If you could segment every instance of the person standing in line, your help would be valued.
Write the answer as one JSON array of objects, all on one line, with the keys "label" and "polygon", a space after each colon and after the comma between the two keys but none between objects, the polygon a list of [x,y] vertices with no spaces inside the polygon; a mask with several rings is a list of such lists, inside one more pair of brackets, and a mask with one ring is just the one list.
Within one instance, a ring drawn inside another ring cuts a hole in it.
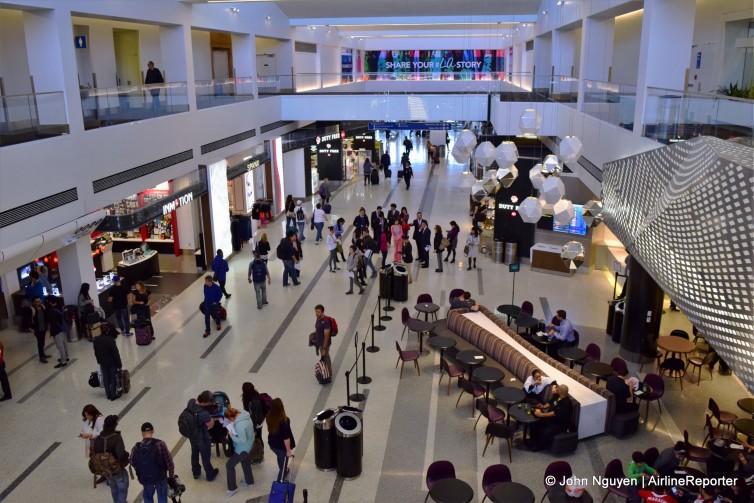
[{"label": "person standing in line", "polygon": [[299,285],[298,276],[295,267],[295,257],[297,250],[293,238],[296,233],[288,232],[286,237],[282,238],[277,250],[278,256],[283,263],[284,268],[283,275],[283,287],[288,286],[288,280],[290,275],[290,277],[294,285]]},{"label": "person standing in line", "polygon": [[373,233],[374,238],[377,242],[379,239],[379,234],[382,228],[382,224],[384,221],[384,213],[381,206],[377,206],[376,210],[371,213],[370,218],[370,223]]},{"label": "person standing in line", "polygon": [[361,283],[356,276],[358,275],[358,253],[356,245],[350,245],[349,250],[349,254],[346,263],[347,270],[349,278],[349,289],[346,293],[346,295],[353,294],[353,286],[355,280],[359,290],[359,294],[363,294],[365,290]]},{"label": "person standing in line", "polygon": [[95,337],[93,343],[93,348],[96,360],[100,367],[104,386],[107,398],[112,401],[118,398],[116,391],[116,375],[122,368],[122,363],[120,354],[113,335],[110,330]]},{"label": "person standing in line", "polygon": [[379,246],[375,240],[367,233],[364,233],[362,242],[363,244],[363,254],[365,261],[365,265],[371,269],[372,273],[370,278],[375,278],[377,275],[377,271],[375,265],[374,267],[373,258],[375,251],[379,250]]},{"label": "person standing in line", "polygon": [[229,270],[229,264],[224,258],[223,250],[218,248],[217,254],[213,260],[211,266],[211,268],[215,275],[215,279],[219,284],[223,294],[227,300],[232,296],[226,291],[225,286],[227,277],[227,273]]},{"label": "person standing in line", "polygon": [[390,244],[390,229],[386,221],[383,225],[382,230],[379,235],[379,250],[382,255],[382,262],[381,267],[385,267],[387,260],[387,256]]},{"label": "person standing in line", "polygon": [[[260,393],[251,382],[244,382],[242,386],[242,400],[243,408],[250,414],[254,427],[255,443],[258,445],[259,453],[250,452],[252,459],[252,464],[261,462],[264,456],[262,434],[263,425],[266,414],[265,406]],[[258,459],[252,458],[258,453]]]},{"label": "person standing in line", "polygon": [[317,203],[314,210],[312,218],[314,226],[316,230],[315,243],[317,246],[322,239],[323,239],[322,232],[324,225],[328,218],[322,207],[322,203]]},{"label": "person standing in line", "polygon": [[416,217],[411,223],[411,227],[413,228],[412,237],[416,245],[417,249],[417,259],[421,262],[423,262],[423,255],[421,250],[420,241],[420,231],[422,222],[425,222],[421,212],[417,212]]},{"label": "person standing in line", "polygon": [[136,472],[139,481],[143,488],[143,497],[144,503],[154,503],[154,496],[156,492],[158,503],[168,503],[168,492],[167,477],[173,477],[175,472],[173,459],[165,442],[154,437],[154,428],[150,422],[144,422],[141,427],[142,441],[135,444],[131,451],[130,462]]},{"label": "person standing in line", "polygon": [[25,297],[22,312],[22,332],[33,332],[32,325],[32,318],[33,310],[32,306],[34,297],[38,297],[44,300],[44,288],[40,280],[40,275],[36,270],[32,270],[29,274],[30,282],[25,288]]},{"label": "person standing in line", "polygon": [[412,264],[414,261],[412,250],[412,246],[409,240],[408,235],[404,235],[402,241],[401,257],[403,263],[406,267],[409,279],[409,284],[413,282],[412,271],[411,273]]},{"label": "person standing in line", "polygon": [[137,321],[141,320],[149,324],[150,330],[154,340],[154,329],[151,320],[151,308],[150,304],[151,298],[151,291],[148,289],[143,281],[137,281],[135,285],[135,290],[133,294],[133,304],[131,308],[132,311],[136,316]]},{"label": "person standing in line", "polygon": [[204,302],[203,300],[205,323],[205,331],[202,337],[206,338],[211,334],[210,325],[210,317],[214,318],[217,331],[221,330],[221,318],[220,303],[222,299],[222,292],[220,287],[214,283],[212,276],[207,275],[205,278],[204,291]]},{"label": "person standing in line", "polygon": [[219,473],[219,469],[212,466],[211,457],[211,439],[208,431],[214,426],[214,419],[206,409],[216,404],[214,395],[211,391],[205,390],[195,399],[190,399],[187,404],[186,409],[194,414],[195,424],[195,428],[193,434],[189,439],[191,447],[191,462],[192,474],[195,480],[201,476],[201,469],[204,468],[207,481],[213,481]]},{"label": "person standing in line", "polygon": [[[87,459],[90,458],[93,452],[93,442],[102,432],[105,418],[99,410],[93,404],[87,404],[82,411],[82,426],[78,437],[85,440],[85,455]],[[99,484],[105,481],[105,477],[101,477],[95,481],[95,485]]]},{"label": "person standing in line", "polygon": [[330,272],[334,272],[340,270],[337,266],[338,260],[337,255],[337,251],[338,245],[342,246],[341,239],[335,235],[335,226],[329,226],[329,233],[327,236],[326,241],[329,253],[329,257],[328,264]]},{"label": "person standing in line", "polygon": [[48,315],[40,297],[34,297],[31,308],[32,310],[32,327],[37,343],[38,356],[41,363],[47,363],[47,359],[50,355],[45,354],[45,338],[49,322]]},{"label": "person standing in line", "polygon": [[406,160],[406,162],[403,168],[403,175],[407,191],[410,187],[410,183],[411,179],[413,176],[413,171],[411,166],[410,161]]},{"label": "person standing in line", "polygon": [[297,200],[294,211],[295,219],[299,230],[298,239],[301,242],[305,241],[304,230],[308,219],[301,200]]},{"label": "person standing in line", "polygon": [[473,264],[473,268],[476,268],[476,262],[478,255],[479,239],[477,230],[472,228],[469,236],[466,241],[466,245],[468,248],[468,265],[467,270],[472,270],[472,262]]},{"label": "person standing in line", "polygon": [[396,217],[390,229],[393,244],[394,248],[393,261],[396,262],[402,262],[403,231],[400,217]]},{"label": "person standing in line", "polygon": [[449,259],[452,251],[453,258],[451,262],[456,262],[456,251],[458,243],[458,237],[460,229],[457,223],[454,220],[450,222],[451,228],[447,233],[447,237],[450,243],[447,249],[447,253],[446,257],[444,261],[449,263]]},{"label": "person standing in line", "polygon": [[294,457],[293,450],[296,446],[290,426],[290,421],[286,414],[284,406],[280,398],[275,398],[272,402],[270,409],[266,417],[266,421],[268,429],[268,444],[272,451],[276,454],[279,471],[275,480],[287,480],[289,471],[289,467],[285,467],[285,460]]},{"label": "person standing in line", "polygon": [[259,252],[255,251],[254,254],[254,260],[250,262],[248,270],[248,279],[249,283],[253,283],[256,298],[257,308],[262,309],[263,305],[268,304],[266,293],[266,284],[271,286],[271,277],[266,265],[259,255]]},{"label": "person standing in line", "polygon": [[118,423],[118,417],[115,415],[110,415],[105,418],[103,425],[103,429],[100,435],[93,440],[93,450],[94,454],[109,452],[121,463],[121,469],[106,479],[111,491],[111,495],[114,503],[127,503],[127,499],[129,484],[129,475],[125,468],[129,462],[129,455],[125,448],[124,442],[120,432],[116,430]]},{"label": "person standing in line", "polygon": [[369,228],[369,218],[367,217],[365,209],[361,207],[357,216],[355,217],[353,222],[354,230],[364,233],[364,232],[368,232]]},{"label": "person standing in line", "polygon": [[65,367],[70,360],[68,353],[66,338],[68,332],[71,328],[69,324],[65,321],[65,316],[59,301],[54,297],[50,297],[49,302],[48,316],[49,320],[50,334],[56,345],[59,355],[58,364],[53,368],[60,368]]},{"label": "person standing in line", "polygon": [[284,208],[286,219],[286,224],[285,226],[286,230],[293,227],[296,221],[295,214],[296,205],[294,203],[293,197],[290,193],[286,198]]},{"label": "person standing in line", "polygon": [[226,463],[226,472],[227,486],[226,497],[231,497],[238,491],[235,468],[237,464],[241,464],[242,469],[244,476],[244,480],[240,482],[243,487],[254,487],[254,481],[251,466],[251,451],[254,439],[253,426],[250,414],[245,410],[239,410],[228,406],[224,413],[225,425],[229,432],[229,435],[233,443],[234,451]]},{"label": "person standing in line", "polygon": [[158,84],[164,84],[164,79],[160,70],[154,66],[153,61],[149,61],[147,65],[148,69],[145,76],[145,85],[153,85],[150,89],[150,93],[152,97],[152,110],[155,111],[161,108],[160,100],[161,86]]},{"label": "person standing in line", "polygon": [[421,268],[429,268],[429,251],[431,247],[431,232],[428,227],[426,220],[422,220],[419,230],[419,240],[417,241],[418,253],[421,263]]},{"label": "person standing in line", "polygon": [[395,220],[400,214],[395,203],[391,203],[390,208],[387,213],[386,217],[388,225],[392,225],[395,221]]},{"label": "person standing in line", "polygon": [[116,275],[113,279],[114,285],[109,292],[108,301],[112,304],[117,322],[122,334],[126,336],[132,335],[130,329],[130,318],[128,308],[130,289],[125,286],[122,282],[122,278]]},{"label": "person standing in line", "polygon": [[271,246],[268,240],[266,233],[262,233],[260,236],[256,246],[256,250],[259,254],[261,259],[267,264],[270,250],[271,250]]},{"label": "person standing in line", "polygon": [[436,254],[437,258],[438,266],[435,270],[435,272],[443,272],[443,262],[442,257],[444,249],[442,248],[443,234],[442,227],[439,225],[435,225],[435,233],[433,241],[434,250]]},{"label": "person standing in line", "polygon": [[0,387],[3,391],[3,395],[0,399],[0,401],[6,401],[12,399],[12,395],[8,377],[6,370],[5,355],[5,350],[1,341],[0,343]]},{"label": "person standing in line", "polygon": [[363,165],[364,184],[365,186],[369,184],[369,180],[372,168],[371,162],[370,162],[369,158],[366,158]]},{"label": "person standing in line", "polygon": [[[340,241],[337,252],[340,256],[340,260],[344,262],[346,261],[342,244],[343,244],[342,240],[345,233],[345,219],[341,217],[336,220],[335,226],[335,235]],[[338,261],[336,256],[336,263],[340,262]]]}]

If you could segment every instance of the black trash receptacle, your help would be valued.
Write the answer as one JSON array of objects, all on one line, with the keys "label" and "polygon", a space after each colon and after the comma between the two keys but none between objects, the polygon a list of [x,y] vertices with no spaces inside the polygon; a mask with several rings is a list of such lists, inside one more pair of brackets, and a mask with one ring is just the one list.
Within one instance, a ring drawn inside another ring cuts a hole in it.
[{"label": "black trash receptacle", "polygon": [[391,298],[391,290],[393,271],[393,265],[389,264],[381,268],[379,272],[379,294],[381,298],[386,299]]},{"label": "black trash receptacle", "polygon": [[323,471],[331,471],[337,468],[336,459],[336,436],[334,423],[337,411],[331,408],[322,411],[317,414],[313,420],[313,425],[315,464],[317,469]]},{"label": "black trash receptacle", "polygon": [[[338,412],[348,412],[352,413],[358,417],[362,422],[362,429],[364,425],[363,410],[356,407],[348,406],[338,406]],[[361,437],[361,442],[362,454],[363,456],[363,434]]]},{"label": "black trash receptacle", "polygon": [[394,302],[406,302],[408,299],[408,271],[407,267],[410,267],[410,264],[406,265],[402,264],[396,264],[392,267],[394,272],[393,276],[391,297]]},{"label": "black trash receptacle", "polygon": [[362,422],[357,415],[351,412],[341,412],[335,417],[336,440],[337,474],[347,480],[354,479],[361,475],[362,469]]},{"label": "black trash receptacle", "polygon": [[613,320],[612,337],[613,342],[620,343],[622,332],[623,323],[625,311],[625,302],[621,301],[616,304],[615,309]]},{"label": "black trash receptacle", "polygon": [[613,329],[615,310],[616,305],[621,301],[616,299],[608,302],[609,307],[608,309],[608,313],[606,329],[606,334],[611,336],[613,333]]},{"label": "black trash receptacle", "polygon": [[67,334],[67,342],[76,342],[80,340],[86,330],[78,316],[78,307],[75,305],[66,305],[64,308],[64,315],[71,328]]}]

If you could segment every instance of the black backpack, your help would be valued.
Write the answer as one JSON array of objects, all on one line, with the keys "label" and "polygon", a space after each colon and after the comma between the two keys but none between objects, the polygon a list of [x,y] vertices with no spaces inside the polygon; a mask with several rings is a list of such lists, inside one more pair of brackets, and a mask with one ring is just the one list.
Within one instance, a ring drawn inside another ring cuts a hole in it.
[{"label": "black backpack", "polygon": [[180,413],[178,420],[178,428],[181,435],[189,439],[193,439],[199,427],[198,422],[198,413],[191,410],[187,407]]},{"label": "black backpack", "polygon": [[283,245],[282,240],[277,247],[276,250],[276,256],[277,258],[282,260],[283,258]]},{"label": "black backpack", "polygon": [[259,260],[255,260],[252,265],[252,282],[257,283],[264,282],[266,278],[266,267],[263,261]]},{"label": "black backpack", "polygon": [[299,207],[296,212],[296,217],[299,222],[305,221],[305,214],[302,208],[300,207]]},{"label": "black backpack", "polygon": [[151,485],[165,478],[166,474],[166,470],[160,456],[156,441],[144,442],[137,443],[132,454],[131,463],[136,472],[139,482],[143,485]]}]

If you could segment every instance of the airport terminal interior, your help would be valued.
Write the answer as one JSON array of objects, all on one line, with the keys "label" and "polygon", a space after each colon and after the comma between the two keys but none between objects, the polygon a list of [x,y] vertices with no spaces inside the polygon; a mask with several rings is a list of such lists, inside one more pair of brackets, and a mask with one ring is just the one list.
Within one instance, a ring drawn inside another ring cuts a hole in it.
[{"label": "airport terminal interior", "polygon": [[[490,0],[481,2],[328,0],[237,1],[169,0],[15,0],[0,3],[0,367],[10,382],[0,409],[0,502],[111,502],[107,481],[93,485],[88,442],[80,437],[83,407],[91,403],[105,416],[114,415],[129,452],[148,421],[171,453],[188,502],[268,502],[279,469],[264,426],[265,460],[251,465],[255,484],[228,495],[225,451],[211,447],[216,480],[192,477],[190,442],[178,431],[178,416],[204,390],[227,394],[230,407],[242,408],[241,389],[245,381],[283,402],[296,443],[287,480],[295,485],[294,501],[329,502],[437,502],[623,501],[630,496],[609,482],[626,475],[634,452],[662,451],[684,441],[687,452],[674,481],[659,483],[656,491],[681,491],[674,501],[694,501],[703,490],[717,491],[731,501],[751,501],[748,470],[738,458],[754,440],[754,273],[751,260],[754,237],[754,10],[749,0]],[[342,216],[344,254],[348,255],[359,210],[407,208],[409,225],[420,211],[432,235],[459,226],[455,261],[427,250],[428,267],[420,267],[417,244],[408,230],[416,262],[395,261],[395,242],[374,253],[362,295],[354,288],[344,261],[331,271],[327,241],[315,242],[323,184],[332,192],[323,233]],[[578,412],[553,444],[534,449],[526,439],[540,430],[519,397],[506,402],[499,390],[520,389],[535,366],[567,387]],[[120,332],[110,297],[116,275],[131,289],[139,280],[147,287],[154,338],[145,345]],[[63,366],[48,328],[39,355],[30,295],[44,274],[46,303],[61,299],[69,361]],[[131,389],[113,401],[89,380],[98,369],[92,339],[114,336]],[[306,211],[298,283],[283,284],[284,265],[275,250],[287,233],[287,195]],[[224,322],[204,333],[203,286],[218,248],[228,261]],[[330,347],[332,380],[322,385],[314,375],[319,357],[309,342],[320,303],[340,328]],[[606,381],[622,364],[638,382],[637,411],[620,412]],[[269,243],[267,303],[258,309],[249,266],[263,235]],[[579,335],[572,356],[540,336],[562,309]],[[547,486],[548,465],[565,460],[577,481]],[[88,285],[101,322],[81,314],[81,285]],[[464,290],[484,312],[449,310]],[[452,483],[432,481],[440,460],[453,463]],[[465,376],[488,367],[495,379],[448,377],[448,366]],[[142,502],[142,484],[132,479],[125,502]],[[343,406],[359,408],[356,421],[339,421]],[[461,363],[469,350],[477,350],[483,365]],[[487,478],[508,468],[496,491]],[[473,231],[480,237],[466,256],[464,247]],[[321,420],[326,409],[336,409],[333,423]],[[378,177],[364,172],[369,158]],[[416,310],[435,303],[434,314]]]}]

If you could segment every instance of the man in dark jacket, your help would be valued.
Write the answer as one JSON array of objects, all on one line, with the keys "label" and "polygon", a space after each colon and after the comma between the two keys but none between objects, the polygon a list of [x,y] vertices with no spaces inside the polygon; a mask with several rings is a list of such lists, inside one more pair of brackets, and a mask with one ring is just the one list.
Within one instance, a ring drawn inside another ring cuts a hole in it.
[{"label": "man in dark jacket", "polygon": [[110,290],[108,300],[112,305],[117,322],[124,336],[131,336],[130,328],[129,301],[128,297],[131,292],[130,288],[123,284],[122,279],[118,276],[113,277],[114,285]]},{"label": "man in dark jacket", "polygon": [[204,299],[203,303],[205,320],[205,332],[203,336],[205,338],[211,334],[210,327],[210,317],[214,318],[217,330],[221,330],[221,318],[220,303],[222,299],[222,293],[221,289],[213,280],[212,276],[207,275],[205,278],[204,291]]},{"label": "man in dark jacket", "polygon": [[167,446],[164,441],[154,438],[154,429],[152,423],[144,422],[141,427],[142,441],[134,445],[130,457],[130,462],[135,471],[139,481],[144,486],[143,503],[154,503],[153,495],[157,494],[158,503],[167,503],[168,499],[167,495],[168,491],[167,480],[168,475],[172,478],[174,474],[174,462]]},{"label": "man in dark jacket", "polygon": [[429,268],[429,249],[431,245],[431,232],[428,228],[427,220],[421,220],[417,234],[416,242],[417,244],[417,252],[422,268]]},{"label": "man in dark jacket", "polygon": [[121,359],[117,345],[113,336],[110,335],[110,331],[94,337],[93,346],[97,363],[100,365],[107,398],[110,400],[114,400],[118,398],[116,394],[116,377],[117,373],[122,367]]},{"label": "man in dark jacket", "polygon": [[294,285],[299,285],[298,276],[295,266],[297,250],[292,238],[297,233],[293,232],[288,232],[285,238],[282,239],[277,250],[279,257],[284,264],[283,281],[283,286],[288,286],[288,278],[290,277]]},{"label": "man in dark jacket", "polygon": [[218,249],[217,254],[213,260],[211,266],[211,268],[215,275],[215,281],[217,281],[226,299],[232,296],[225,290],[226,274],[229,270],[229,266],[227,260],[224,259],[224,255],[222,249]]},{"label": "man in dark jacket", "polygon": [[99,436],[94,439],[93,444],[93,451],[95,454],[107,452],[111,453],[121,464],[121,470],[106,478],[111,491],[112,498],[114,503],[126,503],[129,484],[129,478],[128,473],[125,468],[128,465],[129,455],[125,448],[124,442],[120,432],[116,430],[118,423],[118,418],[114,415],[110,415],[105,418],[102,431]]},{"label": "man in dark jacket", "polygon": [[[148,69],[145,76],[145,84],[164,84],[164,79],[160,70],[154,66],[154,62],[150,61],[148,63]],[[155,85],[150,88],[150,93],[152,97],[152,110],[158,110],[161,108],[160,99],[161,86]]]},{"label": "man in dark jacket", "polygon": [[47,363],[47,359],[51,356],[44,353],[45,338],[49,324],[48,314],[43,304],[41,297],[34,297],[31,307],[32,319],[32,329],[37,341],[38,356],[41,363]]},{"label": "man in dark jacket", "polygon": [[391,203],[390,208],[387,213],[387,220],[388,226],[392,226],[395,222],[395,220],[400,214],[395,203]]},{"label": "man in dark jacket", "polygon": [[541,420],[532,424],[532,428],[531,437],[529,443],[529,448],[535,451],[541,449],[549,449],[553,439],[556,434],[567,431],[571,424],[573,412],[573,406],[570,398],[568,394],[568,387],[565,385],[557,385],[556,393],[547,404],[536,404],[533,414]]},{"label": "man in dark jacket", "polygon": [[381,232],[384,225],[385,217],[384,213],[381,206],[377,206],[376,210],[371,213],[370,220],[370,224],[372,228],[373,232],[374,239],[379,243],[379,236]]},{"label": "man in dark jacket", "polygon": [[380,161],[382,168],[385,172],[390,167],[391,163],[391,159],[390,154],[386,152],[381,156]]},{"label": "man in dark jacket", "polygon": [[[201,469],[203,465],[208,482],[214,480],[219,472],[219,469],[213,467],[211,460],[211,439],[208,431],[214,426],[214,420],[207,409],[216,404],[213,392],[207,390],[201,393],[196,400],[192,399],[188,401],[187,408],[194,413],[196,420],[196,429],[193,437],[189,439],[191,447],[191,460],[192,472],[194,479],[198,479],[201,474]],[[200,457],[202,466],[199,463]]]}]

